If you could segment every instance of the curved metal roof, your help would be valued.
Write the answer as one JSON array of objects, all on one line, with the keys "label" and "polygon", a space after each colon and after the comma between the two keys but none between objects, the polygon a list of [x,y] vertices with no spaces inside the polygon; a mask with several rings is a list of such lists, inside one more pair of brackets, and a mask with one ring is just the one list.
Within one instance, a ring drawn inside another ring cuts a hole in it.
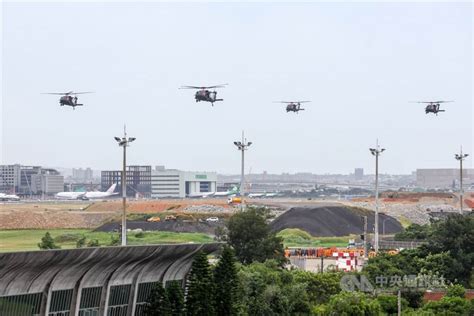
[{"label": "curved metal roof", "polygon": [[78,286],[82,288],[87,287],[102,286],[107,283],[112,285],[183,279],[190,267],[194,255],[199,251],[211,253],[219,249],[220,243],[206,244],[151,245],[143,246],[107,247],[74,249],[8,253],[0,253],[0,296],[6,296],[74,288]]}]

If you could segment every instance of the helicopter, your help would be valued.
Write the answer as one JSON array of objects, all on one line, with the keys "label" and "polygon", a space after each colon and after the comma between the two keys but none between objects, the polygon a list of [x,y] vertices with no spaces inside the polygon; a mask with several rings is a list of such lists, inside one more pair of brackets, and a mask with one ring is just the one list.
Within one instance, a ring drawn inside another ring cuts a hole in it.
[{"label": "helicopter", "polygon": [[299,111],[306,110],[303,108],[301,108],[301,103],[307,103],[312,101],[275,101],[275,103],[282,103],[287,104],[286,109],[287,113],[289,112],[293,112],[298,113]]},{"label": "helicopter", "polygon": [[77,95],[80,94],[95,93],[93,92],[78,92],[68,91],[70,92],[60,93],[44,93],[42,94],[61,95],[59,102],[60,106],[71,106],[74,111],[76,106],[83,106],[83,104],[79,104]]},{"label": "helicopter", "polygon": [[213,107],[214,103],[214,102],[221,101],[223,101],[223,99],[217,99],[217,93],[214,89],[214,91],[210,91],[209,89],[224,88],[224,87],[229,84],[219,84],[221,85],[207,86],[209,87],[201,86],[203,87],[193,86],[183,86],[179,89],[198,89],[195,94],[195,98],[196,102],[204,101],[206,102],[210,102]]},{"label": "helicopter", "polygon": [[441,110],[440,108],[440,104],[442,103],[455,102],[453,101],[418,101],[415,103],[423,103],[428,105],[425,108],[425,112],[426,114],[431,113],[438,115],[438,112],[445,112],[445,110]]}]

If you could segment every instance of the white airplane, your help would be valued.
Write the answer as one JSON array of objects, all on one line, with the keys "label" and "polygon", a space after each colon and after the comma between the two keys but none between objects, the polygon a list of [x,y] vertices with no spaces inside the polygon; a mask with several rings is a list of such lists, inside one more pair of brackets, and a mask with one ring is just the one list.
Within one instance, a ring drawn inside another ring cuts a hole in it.
[{"label": "white airplane", "polygon": [[219,192],[205,192],[193,194],[189,194],[188,197],[191,198],[199,198],[218,197],[224,197],[232,195],[238,194],[240,191],[238,186],[234,186],[231,190]]},{"label": "white airplane", "polygon": [[19,201],[20,199],[20,197],[16,195],[9,195],[4,193],[0,193],[0,201]]},{"label": "white airplane", "polygon": [[83,199],[81,200],[96,199],[100,199],[108,197],[115,195],[117,195],[120,193],[114,193],[115,189],[117,185],[115,182],[107,191],[103,192],[98,191],[86,192],[61,192],[56,194],[56,198],[58,199],[69,200],[76,200]]},{"label": "white airplane", "polygon": [[251,193],[247,195],[249,196],[247,197],[252,198],[260,198],[265,196],[265,193]]},{"label": "white airplane", "polygon": [[269,198],[278,196],[278,193],[252,193],[247,196],[250,198]]}]

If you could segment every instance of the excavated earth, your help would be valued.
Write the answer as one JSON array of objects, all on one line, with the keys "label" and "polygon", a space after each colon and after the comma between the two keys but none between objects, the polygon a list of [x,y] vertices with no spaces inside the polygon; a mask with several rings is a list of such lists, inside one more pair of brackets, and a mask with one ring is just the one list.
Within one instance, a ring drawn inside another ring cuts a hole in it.
[{"label": "excavated earth", "polygon": [[[305,231],[309,233],[313,236],[346,236],[352,234],[362,234],[364,226],[363,216],[367,216],[368,220],[368,229],[370,230],[374,224],[374,212],[364,209],[344,206],[328,205],[323,206],[316,206],[294,207],[275,219],[271,224],[272,230],[279,231],[288,228],[297,228]],[[393,234],[402,230],[402,225],[394,218],[380,213],[379,220],[380,233],[382,230],[383,222],[385,219],[385,234]]]}]

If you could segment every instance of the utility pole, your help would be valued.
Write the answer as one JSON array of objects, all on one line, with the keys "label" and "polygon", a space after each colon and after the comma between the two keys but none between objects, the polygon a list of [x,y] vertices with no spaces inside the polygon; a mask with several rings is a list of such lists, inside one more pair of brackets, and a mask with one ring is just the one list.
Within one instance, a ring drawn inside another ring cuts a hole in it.
[{"label": "utility pole", "polygon": [[378,206],[379,193],[378,190],[378,159],[380,155],[386,149],[380,147],[377,140],[376,144],[376,148],[369,148],[370,151],[373,156],[375,156],[376,160],[375,169],[375,223],[374,221],[375,227],[374,226],[375,232],[375,237],[374,246],[375,252],[377,255],[379,248],[379,238],[378,211],[379,213]]},{"label": "utility pole", "polygon": [[397,295],[397,315],[400,316],[401,316],[401,291],[399,288]]},{"label": "utility pole", "polygon": [[455,159],[459,161],[460,163],[460,213],[462,216],[463,212],[463,160],[469,156],[469,154],[463,154],[462,150],[462,146],[461,146],[459,154],[455,154]]},{"label": "utility pole", "polygon": [[367,216],[363,216],[364,218],[364,258],[366,261],[368,257],[367,240]]},{"label": "utility pole", "polygon": [[244,191],[245,179],[244,160],[245,158],[244,153],[252,143],[253,142],[247,142],[247,141],[244,136],[244,131],[242,131],[242,140],[240,141],[235,141],[234,144],[241,152],[241,177],[240,186],[241,206],[241,210],[243,210],[244,198]]},{"label": "utility pole", "polygon": [[126,217],[126,147],[130,146],[128,144],[132,142],[137,138],[131,137],[127,138],[126,127],[124,124],[124,135],[122,138],[118,137],[113,137],[118,143],[120,147],[123,147],[123,166],[121,178],[122,194],[122,205],[123,211],[122,215],[121,240],[121,245],[126,247],[127,240]]}]

